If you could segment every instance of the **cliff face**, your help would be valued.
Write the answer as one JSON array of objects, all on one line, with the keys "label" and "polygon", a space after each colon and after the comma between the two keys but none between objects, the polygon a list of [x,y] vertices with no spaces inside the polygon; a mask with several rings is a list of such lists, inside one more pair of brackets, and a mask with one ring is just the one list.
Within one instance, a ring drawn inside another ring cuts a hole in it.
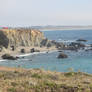
[{"label": "cliff face", "polygon": [[6,48],[10,47],[11,46],[16,46],[14,47],[23,46],[40,46],[40,42],[44,39],[44,37],[43,33],[38,30],[24,29],[15,29],[17,30],[13,29],[2,29],[4,30],[0,30],[0,46],[2,46]]}]

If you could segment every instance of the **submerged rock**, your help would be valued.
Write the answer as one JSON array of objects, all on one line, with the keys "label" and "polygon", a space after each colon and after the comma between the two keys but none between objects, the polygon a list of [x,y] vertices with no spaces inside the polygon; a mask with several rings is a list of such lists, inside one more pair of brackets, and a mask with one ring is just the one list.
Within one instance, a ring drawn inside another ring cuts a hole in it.
[{"label": "submerged rock", "polygon": [[59,60],[61,58],[68,58],[68,56],[66,54],[62,53],[61,52],[58,56]]},{"label": "submerged rock", "polygon": [[12,56],[9,54],[6,54],[2,55],[3,60],[4,59],[13,60],[17,60],[17,57]]}]

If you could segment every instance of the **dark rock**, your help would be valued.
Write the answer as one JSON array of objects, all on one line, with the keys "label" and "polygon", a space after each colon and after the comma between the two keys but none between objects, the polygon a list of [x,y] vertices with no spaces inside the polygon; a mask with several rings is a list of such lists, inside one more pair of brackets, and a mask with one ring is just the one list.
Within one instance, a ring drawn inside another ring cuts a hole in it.
[{"label": "dark rock", "polygon": [[52,43],[49,42],[47,45],[48,48],[52,46]]},{"label": "dark rock", "polygon": [[31,53],[35,52],[35,49],[33,47],[30,51]]},{"label": "dark rock", "polygon": [[66,46],[62,43],[57,42],[55,43],[56,47],[57,48],[58,48],[62,49]]},{"label": "dark rock", "polygon": [[21,49],[20,53],[21,51],[21,53],[25,53],[25,49]]},{"label": "dark rock", "polygon": [[11,50],[14,51],[15,49],[15,47],[13,46],[11,46]]},{"label": "dark rock", "polygon": [[44,38],[40,44],[42,45],[40,46],[46,46],[48,42],[48,41],[47,37],[45,40]]},{"label": "dark rock", "polygon": [[86,51],[92,51],[92,48],[88,49],[84,50]]},{"label": "dark rock", "polygon": [[16,59],[19,59],[21,57],[16,56]]},{"label": "dark rock", "polygon": [[75,40],[78,41],[83,42],[87,42],[87,40],[83,39],[77,39],[79,40]]},{"label": "dark rock", "polygon": [[4,59],[13,60],[17,60],[17,58],[13,56],[12,56],[9,54],[6,54],[2,55],[3,60]]},{"label": "dark rock", "polygon": [[73,42],[68,45],[71,46],[78,48],[85,47],[85,44],[81,43]]},{"label": "dark rock", "polygon": [[60,50],[59,50],[58,52],[64,52]]},{"label": "dark rock", "polygon": [[68,56],[66,54],[62,53],[61,52],[58,56],[59,60],[61,58],[68,58]]},{"label": "dark rock", "polygon": [[29,51],[32,53],[36,52],[40,52],[41,51],[34,48],[33,48]]},{"label": "dark rock", "polygon": [[1,29],[0,31],[0,46],[7,48],[8,48],[9,42],[9,40],[5,34]]},{"label": "dark rock", "polygon": [[90,47],[92,47],[92,44],[90,44]]},{"label": "dark rock", "polygon": [[2,52],[2,46],[0,46],[0,52]]}]

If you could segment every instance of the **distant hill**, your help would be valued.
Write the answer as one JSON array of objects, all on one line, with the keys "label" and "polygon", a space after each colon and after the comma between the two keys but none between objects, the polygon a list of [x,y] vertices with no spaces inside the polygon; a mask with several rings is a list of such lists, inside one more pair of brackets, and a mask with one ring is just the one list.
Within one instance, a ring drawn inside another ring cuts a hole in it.
[{"label": "distant hill", "polygon": [[31,28],[42,30],[66,30],[79,29],[92,29],[92,26],[57,26],[49,25],[47,26],[32,26]]}]

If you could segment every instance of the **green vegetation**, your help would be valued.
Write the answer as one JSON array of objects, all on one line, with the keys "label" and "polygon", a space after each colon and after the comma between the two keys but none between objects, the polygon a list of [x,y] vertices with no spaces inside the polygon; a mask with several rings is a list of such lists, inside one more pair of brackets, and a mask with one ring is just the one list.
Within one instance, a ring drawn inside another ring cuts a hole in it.
[{"label": "green vegetation", "polygon": [[66,73],[62,73],[56,72],[46,71],[38,69],[27,70],[23,69],[18,69],[13,71],[13,69],[12,69],[8,71],[0,71],[0,92],[92,92],[92,75],[87,74],[85,73],[79,72],[75,72],[71,71]]}]

